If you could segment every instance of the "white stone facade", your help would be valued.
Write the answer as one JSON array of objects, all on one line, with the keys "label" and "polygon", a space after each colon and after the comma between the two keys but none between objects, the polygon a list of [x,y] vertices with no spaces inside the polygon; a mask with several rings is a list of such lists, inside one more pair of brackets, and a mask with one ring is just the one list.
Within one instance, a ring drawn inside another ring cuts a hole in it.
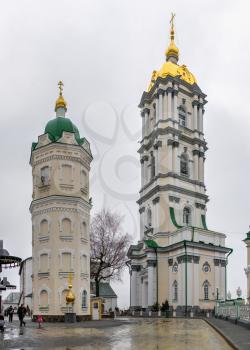
[{"label": "white stone facade", "polygon": [[204,181],[204,171],[205,153],[207,149],[203,127],[204,107],[206,103],[206,96],[196,83],[190,84],[177,75],[166,74],[165,78],[159,77],[152,83],[149,91],[143,93],[140,104],[142,121],[142,138],[139,150],[141,165],[141,182],[140,197],[138,201],[140,217],[140,240],[137,245],[131,246],[128,253],[131,264],[131,308],[150,308],[155,302],[162,303],[167,299],[170,305],[174,307],[196,307],[202,309],[212,309],[216,299],[224,299],[226,295],[226,272],[227,256],[232,250],[225,247],[225,235],[207,229],[206,222],[206,205],[208,198]]}]

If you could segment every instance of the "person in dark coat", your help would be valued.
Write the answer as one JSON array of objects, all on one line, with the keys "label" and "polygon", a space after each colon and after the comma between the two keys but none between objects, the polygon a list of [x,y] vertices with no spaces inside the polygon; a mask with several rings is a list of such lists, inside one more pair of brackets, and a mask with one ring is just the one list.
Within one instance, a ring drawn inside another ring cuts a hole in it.
[{"label": "person in dark coat", "polygon": [[11,324],[13,320],[14,308],[11,306],[13,305],[11,305],[8,310],[9,321]]},{"label": "person in dark coat", "polygon": [[21,307],[20,305],[17,312],[20,323],[20,327],[22,327],[23,324],[25,326],[26,324],[24,320],[24,318],[26,314],[26,307],[25,309],[24,304],[21,304]]}]

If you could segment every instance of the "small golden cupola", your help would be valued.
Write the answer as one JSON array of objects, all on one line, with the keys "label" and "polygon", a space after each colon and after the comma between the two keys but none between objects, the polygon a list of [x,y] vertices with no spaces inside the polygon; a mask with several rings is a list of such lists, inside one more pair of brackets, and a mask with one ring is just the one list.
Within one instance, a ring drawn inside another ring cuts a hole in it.
[{"label": "small golden cupola", "polygon": [[170,44],[166,51],[166,60],[169,61],[174,62],[172,63],[177,63],[179,58],[179,50],[175,44],[174,40],[175,36],[174,27],[174,20],[175,14],[172,13],[171,19],[170,21],[171,25],[170,36],[170,40],[171,38]]},{"label": "small golden cupola", "polygon": [[56,101],[55,108],[55,112],[58,113],[59,111],[60,116],[62,116],[61,114],[65,115],[65,113],[67,110],[67,104],[62,94],[63,89],[63,85],[64,85],[62,81],[59,81],[58,85],[59,87],[59,96]]}]

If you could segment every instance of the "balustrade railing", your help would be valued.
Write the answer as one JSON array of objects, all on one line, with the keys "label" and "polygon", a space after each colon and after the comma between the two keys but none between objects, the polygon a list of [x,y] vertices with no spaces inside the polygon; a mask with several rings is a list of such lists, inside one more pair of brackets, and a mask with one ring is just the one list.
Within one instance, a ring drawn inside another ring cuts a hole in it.
[{"label": "balustrade railing", "polygon": [[248,322],[250,322],[250,304],[246,304],[248,305],[220,305],[216,307],[215,314],[218,317],[226,318],[229,317],[233,319],[237,319],[242,320]]}]

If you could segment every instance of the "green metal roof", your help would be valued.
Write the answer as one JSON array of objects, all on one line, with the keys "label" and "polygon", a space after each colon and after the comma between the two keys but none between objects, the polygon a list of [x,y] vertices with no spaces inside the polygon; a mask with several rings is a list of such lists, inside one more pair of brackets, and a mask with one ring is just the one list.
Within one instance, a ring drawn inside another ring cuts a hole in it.
[{"label": "green metal roof", "polygon": [[117,297],[116,293],[113,290],[109,283],[102,283],[102,281],[99,285],[99,293],[100,297],[106,298],[110,297],[112,298],[113,296],[113,298]]},{"label": "green metal roof", "polygon": [[148,248],[157,248],[158,246],[158,244],[153,240],[146,240],[144,241]]},{"label": "green metal roof", "polygon": [[69,118],[61,117],[57,117],[52,120],[48,122],[45,128],[45,132],[43,133],[48,133],[48,135],[51,141],[56,141],[61,138],[64,131],[72,133],[74,133],[76,139],[79,144],[82,144],[82,140],[81,140],[78,128],[75,126]]}]

